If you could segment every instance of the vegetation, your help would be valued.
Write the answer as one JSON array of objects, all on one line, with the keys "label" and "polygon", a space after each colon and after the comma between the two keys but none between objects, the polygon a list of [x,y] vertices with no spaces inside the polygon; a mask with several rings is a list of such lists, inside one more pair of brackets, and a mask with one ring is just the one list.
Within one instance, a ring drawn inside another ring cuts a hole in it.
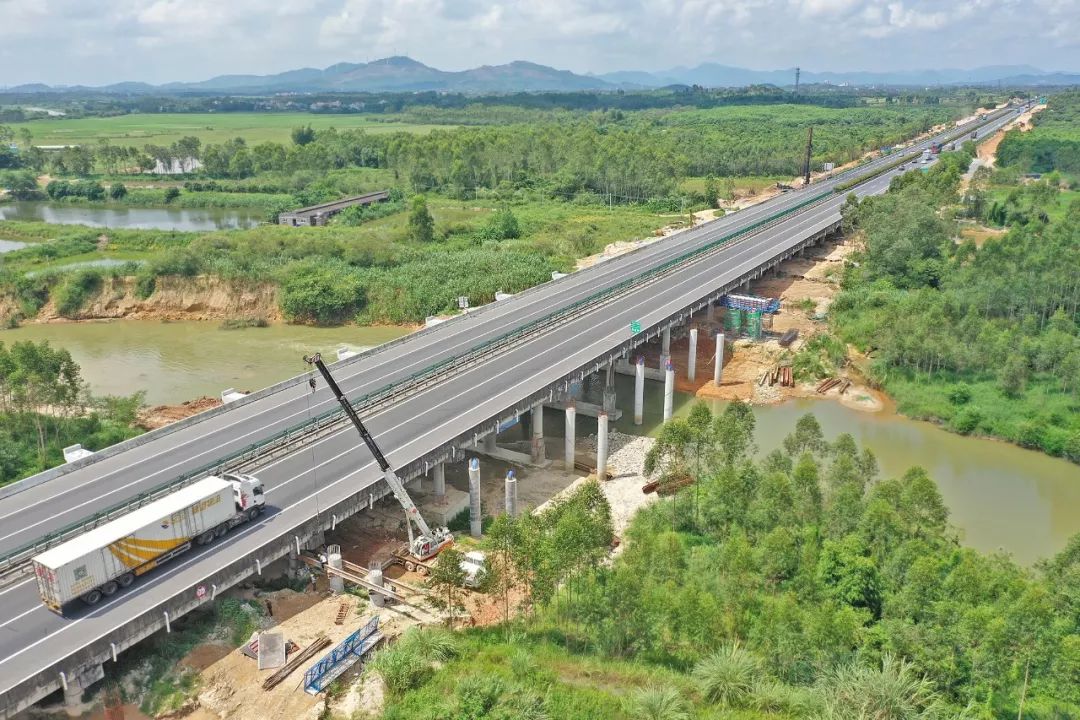
[{"label": "vegetation", "polygon": [[626,534],[621,555],[603,563],[606,504],[595,483],[582,490],[562,511],[562,522],[543,517],[497,518],[501,537],[489,541],[494,552],[506,552],[527,611],[503,627],[464,631],[455,658],[394,683],[384,717],[395,720],[522,717],[597,718],[867,719],[1068,718],[1080,713],[1079,535],[1061,554],[1029,572],[1002,555],[985,556],[959,545],[937,487],[921,468],[912,468],[899,478],[879,479],[874,455],[845,434],[828,442],[812,414],[800,419],[794,432],[760,461],[753,460],[753,413],[735,402],[717,417],[703,404],[664,427],[664,448],[652,462],[661,479],[690,477],[694,484],[638,512]]},{"label": "vegetation", "polygon": [[143,402],[141,393],[125,398],[110,397],[92,398],[80,376],[80,370],[67,351],[51,347],[48,343],[16,342],[10,346],[0,343],[0,486],[63,463],[62,448],[77,443],[95,451],[140,433],[135,426],[136,412]]},{"label": "vegetation", "polygon": [[[994,204],[979,199],[986,192],[977,176],[963,206],[957,206],[959,181],[971,155],[966,152],[946,155],[929,173],[909,173],[894,182],[893,192],[845,207],[845,223],[861,237],[863,248],[845,274],[842,291],[831,307],[831,323],[839,339],[875,353],[871,372],[897,400],[901,413],[938,420],[957,432],[991,435],[1080,462],[1080,288],[1074,271],[1080,261],[1080,202],[1058,216],[1013,207],[1005,213],[1010,229],[978,246],[974,240],[958,241],[957,215],[998,214]],[[1039,197],[1056,202],[1058,189],[1037,184],[1016,190],[1019,198]]]},{"label": "vegetation", "polygon": [[1033,123],[1035,130],[1031,132],[1010,131],[998,147],[998,158],[1001,165],[1017,168],[1024,172],[1048,173],[1054,170],[1080,176],[1080,92],[1074,90],[1055,95],[1050,99],[1046,109],[1034,116]]}]

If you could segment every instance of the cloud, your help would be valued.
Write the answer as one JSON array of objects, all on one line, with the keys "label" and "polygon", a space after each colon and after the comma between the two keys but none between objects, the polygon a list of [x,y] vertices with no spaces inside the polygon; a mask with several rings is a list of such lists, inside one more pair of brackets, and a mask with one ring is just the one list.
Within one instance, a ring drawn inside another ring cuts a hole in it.
[{"label": "cloud", "polygon": [[709,62],[760,68],[801,67],[814,70],[880,70],[1027,63],[1054,69],[1080,69],[1080,14],[1076,0],[675,0],[275,0],[274,4],[259,0],[0,0],[0,85],[33,82],[98,84],[123,80],[159,82],[203,79],[217,74],[277,72],[293,68],[370,60],[397,53],[449,70],[522,59],[577,71],[650,70]]}]

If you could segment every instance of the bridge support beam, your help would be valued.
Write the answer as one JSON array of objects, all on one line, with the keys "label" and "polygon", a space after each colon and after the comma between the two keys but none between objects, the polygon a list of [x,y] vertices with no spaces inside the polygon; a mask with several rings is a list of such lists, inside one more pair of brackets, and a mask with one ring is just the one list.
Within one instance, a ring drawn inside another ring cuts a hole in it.
[{"label": "bridge support beam", "polygon": [[505,495],[505,513],[511,517],[517,517],[517,504],[518,500],[517,483],[518,482],[512,469],[507,472],[504,489]]},{"label": "bridge support beam", "polygon": [[713,381],[715,386],[719,387],[721,383],[724,355],[725,336],[723,332],[716,335],[716,344],[714,360],[714,377]]},{"label": "bridge support beam", "polygon": [[607,477],[608,443],[608,414],[601,412],[598,416],[597,447],[597,478],[601,481],[606,481]]},{"label": "bridge support beam", "polygon": [[470,533],[472,537],[477,538],[481,537],[482,533],[482,522],[480,488],[480,475],[479,462],[477,458],[472,458],[469,462],[469,472],[470,516]]},{"label": "bridge support beam", "polygon": [[576,408],[572,400],[567,406],[565,410],[565,422],[564,463],[565,470],[568,472],[573,472],[575,468],[575,464],[576,452],[575,448],[576,440]]},{"label": "bridge support beam", "polygon": [[603,409],[605,413],[612,414],[616,411],[616,395],[614,377],[615,377],[614,364],[613,362],[606,367],[605,384],[603,395]]},{"label": "bridge support beam", "polygon": [[634,424],[638,426],[643,425],[644,396],[645,376],[645,362],[643,356],[638,356],[635,365],[634,415]]},{"label": "bridge support beam", "polygon": [[664,393],[663,416],[663,422],[666,423],[671,419],[673,412],[674,378],[674,368],[669,358],[665,367],[665,380]]},{"label": "bridge support beam", "polygon": [[660,368],[662,371],[666,368],[670,358],[671,329],[670,325],[663,328],[661,343]]},{"label": "bridge support beam", "polygon": [[433,486],[434,495],[440,497],[445,496],[446,492],[445,467],[443,462],[439,462],[432,468]]},{"label": "bridge support beam", "polygon": [[688,368],[687,372],[688,378],[692,383],[696,378],[696,357],[697,351],[698,331],[695,327],[689,330]]},{"label": "bridge support beam", "polygon": [[539,464],[544,463],[546,456],[543,429],[543,414],[544,408],[543,404],[538,404],[533,407],[531,413],[531,459],[534,464]]}]

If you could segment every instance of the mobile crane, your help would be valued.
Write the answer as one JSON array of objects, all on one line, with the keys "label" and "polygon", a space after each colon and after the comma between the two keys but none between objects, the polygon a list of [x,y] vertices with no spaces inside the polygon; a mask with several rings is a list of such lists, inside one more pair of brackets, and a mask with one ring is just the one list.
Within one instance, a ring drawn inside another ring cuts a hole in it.
[{"label": "mobile crane", "polygon": [[[323,361],[319,352],[311,356],[304,356],[304,361],[317,368],[347,415],[358,431],[383,473],[384,478],[394,495],[405,511],[409,535],[408,550],[412,557],[422,562],[433,557],[455,540],[447,527],[438,527],[432,530],[425,521],[403,485],[359,417],[352,405],[342,392]],[[418,532],[415,536],[413,528],[414,523]]]}]

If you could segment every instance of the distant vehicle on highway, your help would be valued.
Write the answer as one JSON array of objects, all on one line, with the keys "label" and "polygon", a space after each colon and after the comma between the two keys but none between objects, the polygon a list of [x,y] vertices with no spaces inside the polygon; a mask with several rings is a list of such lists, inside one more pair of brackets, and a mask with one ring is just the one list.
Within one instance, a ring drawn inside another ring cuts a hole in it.
[{"label": "distant vehicle on highway", "polygon": [[136,578],[189,549],[193,544],[207,545],[241,523],[255,520],[265,507],[265,498],[262,483],[252,475],[226,474],[222,477],[210,476],[74,538],[33,558],[34,569],[40,595],[45,606],[62,615],[64,606],[78,598],[90,606],[133,584]]}]

